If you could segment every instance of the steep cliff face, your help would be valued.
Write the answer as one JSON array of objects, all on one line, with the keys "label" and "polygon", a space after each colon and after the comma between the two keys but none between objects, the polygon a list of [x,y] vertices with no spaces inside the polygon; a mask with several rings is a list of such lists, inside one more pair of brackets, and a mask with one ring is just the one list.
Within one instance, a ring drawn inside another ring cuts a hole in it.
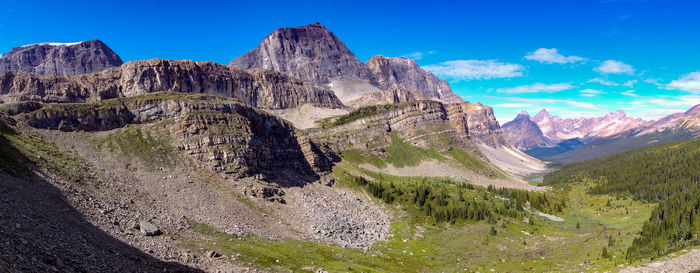
[{"label": "steep cliff face", "polygon": [[109,130],[122,127],[128,124],[142,124],[168,120],[173,121],[166,123],[168,132],[174,139],[174,147],[188,152],[193,157],[205,163],[214,170],[235,177],[241,177],[264,174],[273,179],[289,172],[311,179],[317,178],[319,173],[330,171],[332,161],[303,133],[298,131],[289,123],[276,117],[242,104],[234,100],[213,96],[163,92],[89,103],[73,104],[50,104],[36,105],[13,112],[17,121],[32,127],[68,131],[94,131]]},{"label": "steep cliff face", "polygon": [[269,34],[256,48],[233,60],[226,66],[244,69],[257,68],[263,68],[278,71],[317,85],[330,84],[332,79],[365,79],[374,82],[372,74],[366,66],[356,58],[352,52],[330,31],[317,22],[303,27],[291,27],[278,29]]},{"label": "steep cliff face", "polygon": [[420,99],[430,99],[450,103],[457,103],[464,101],[450,89],[449,85],[445,80],[441,80],[431,73],[425,71],[418,66],[415,60],[401,57],[395,57],[389,58],[379,55],[369,59],[366,63],[376,78],[378,86],[382,89],[400,89],[412,91],[417,91],[420,95]]},{"label": "steep cliff face", "polygon": [[186,93],[203,93],[236,98],[251,106],[272,109],[292,108],[306,103],[325,108],[340,108],[345,107],[332,91],[318,87],[278,72],[261,69],[246,71],[240,69],[230,68],[210,62],[178,61],[153,59],[149,60],[128,62],[119,67],[110,69],[97,73],[75,76],[42,76],[7,72],[0,76],[0,100],[7,102],[30,100],[45,102],[81,102],[130,96],[159,91],[170,91]]},{"label": "steep cliff face", "polygon": [[391,142],[391,134],[393,133],[413,146],[440,151],[446,151],[453,147],[459,147],[478,152],[474,143],[481,143],[494,147],[509,145],[493,115],[491,108],[480,104],[463,103],[459,104],[446,104],[429,100],[427,101],[413,101],[395,104],[372,106],[361,108],[346,116],[359,116],[361,117],[342,124],[336,123],[328,128],[311,131],[310,134],[339,151],[353,149],[378,151],[388,146]]},{"label": "steep cliff face", "polygon": [[101,71],[110,68],[120,66],[123,62],[120,57],[116,54],[105,44],[98,40],[89,41],[74,43],[43,43],[23,46],[14,48],[8,53],[3,54],[0,60],[0,73],[9,72],[7,71],[44,75],[67,76],[92,73]]},{"label": "steep cliff face", "polygon": [[501,128],[511,142],[517,149],[524,150],[528,150],[537,147],[545,147],[553,145],[544,136],[538,125],[531,120],[529,115],[526,111],[522,111],[517,115],[515,119],[504,124]]}]

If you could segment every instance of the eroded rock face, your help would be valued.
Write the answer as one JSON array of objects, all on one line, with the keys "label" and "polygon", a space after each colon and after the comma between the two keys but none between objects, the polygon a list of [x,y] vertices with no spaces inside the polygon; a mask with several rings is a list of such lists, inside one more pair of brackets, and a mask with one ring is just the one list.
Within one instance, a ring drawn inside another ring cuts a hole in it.
[{"label": "eroded rock face", "polygon": [[301,27],[290,27],[278,29],[269,34],[256,48],[233,60],[226,66],[244,69],[263,68],[278,71],[317,85],[329,84],[333,78],[349,78],[366,79],[374,83],[373,76],[366,65],[359,61],[340,39],[319,23],[315,23]]},{"label": "eroded rock face", "polygon": [[395,89],[391,90],[385,90],[377,92],[370,93],[349,101],[345,103],[350,106],[359,107],[374,105],[388,104],[399,103],[405,102],[414,101],[421,97],[420,93],[416,91],[410,91],[399,89]]},{"label": "eroded rock face", "polygon": [[30,100],[44,102],[83,102],[130,96],[160,91],[170,91],[186,93],[201,93],[236,98],[251,106],[272,109],[281,109],[292,108],[306,103],[325,108],[340,108],[344,107],[338,98],[330,91],[274,71],[259,69],[248,71],[227,67],[210,62],[178,61],[152,59],[148,60],[128,62],[119,67],[110,69],[97,73],[75,76],[43,76],[8,72],[0,76],[0,100],[7,102],[25,101]]},{"label": "eroded rock face", "polygon": [[44,75],[67,76],[85,74],[97,72],[110,68],[120,66],[123,62],[119,56],[115,53],[105,44],[98,40],[89,41],[74,43],[45,43],[29,45],[14,48],[8,53],[3,54],[0,60],[0,73],[9,72],[7,71]]},{"label": "eroded rock face", "polygon": [[376,78],[378,85],[381,89],[399,89],[413,91],[418,91],[419,99],[428,99],[437,100],[448,103],[459,103],[464,101],[452,91],[449,85],[445,80],[441,80],[431,73],[423,70],[418,65],[415,60],[401,57],[393,57],[389,58],[379,55],[369,59],[366,63]]},{"label": "eroded rock face", "polygon": [[337,150],[357,149],[362,150],[380,150],[391,144],[390,134],[394,133],[411,145],[444,151],[454,147],[459,147],[476,151],[474,142],[479,142],[495,147],[503,145],[509,145],[494,116],[491,108],[480,104],[472,104],[467,102],[458,104],[446,104],[435,101],[415,101],[390,105],[375,106],[377,114],[355,120],[349,123],[325,129],[310,132],[313,136],[317,136]]},{"label": "eroded rock face", "polygon": [[48,104],[30,112],[16,113],[14,117],[20,122],[36,128],[42,128],[66,131],[90,131],[109,130],[122,127],[128,124],[145,124],[170,119],[174,121],[169,126],[170,135],[174,138],[176,148],[185,151],[214,170],[232,177],[246,177],[258,174],[266,174],[272,182],[283,172],[295,174],[294,180],[287,176],[279,181],[293,181],[285,183],[302,184],[318,178],[318,174],[331,171],[331,158],[318,147],[303,133],[298,131],[288,122],[230,99],[204,95],[190,95],[168,92],[161,92],[139,96],[81,104]]}]

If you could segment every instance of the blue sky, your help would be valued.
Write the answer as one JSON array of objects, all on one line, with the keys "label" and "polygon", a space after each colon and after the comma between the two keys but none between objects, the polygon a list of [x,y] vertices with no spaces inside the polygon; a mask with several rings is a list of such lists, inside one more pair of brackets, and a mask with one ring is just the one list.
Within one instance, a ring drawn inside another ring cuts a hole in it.
[{"label": "blue sky", "polygon": [[696,15],[700,5],[695,1],[612,0],[602,1],[331,1],[90,1],[24,1],[0,0],[0,52],[8,52],[12,47],[39,42],[67,42],[96,39],[104,41],[126,61],[152,58],[187,59],[225,63],[253,48],[270,32],[279,27],[304,25],[319,21],[334,32],[363,62],[375,55],[413,57],[423,67],[448,80],[455,92],[467,100],[493,106],[497,117],[502,123],[513,118],[520,110],[537,111],[544,107],[554,114],[566,117],[591,116],[621,109],[636,117],[655,119],[667,114],[685,110],[700,102],[700,17]]}]

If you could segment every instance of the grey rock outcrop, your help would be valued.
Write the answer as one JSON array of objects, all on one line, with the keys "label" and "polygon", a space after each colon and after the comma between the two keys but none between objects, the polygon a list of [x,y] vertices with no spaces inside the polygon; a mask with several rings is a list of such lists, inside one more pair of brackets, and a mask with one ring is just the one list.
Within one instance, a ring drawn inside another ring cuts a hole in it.
[{"label": "grey rock outcrop", "polygon": [[169,91],[187,93],[203,93],[236,98],[251,106],[270,109],[279,109],[292,108],[306,103],[325,108],[342,108],[344,104],[329,90],[318,87],[276,71],[257,69],[246,71],[209,62],[181,61],[152,59],[148,60],[128,62],[119,67],[113,68],[97,73],[74,76],[44,76],[10,72],[0,75],[0,100],[7,102],[14,102],[31,100],[43,102],[72,103],[131,96],[160,91]]},{"label": "grey rock outcrop", "polygon": [[0,58],[0,73],[9,72],[7,71],[44,75],[67,76],[92,73],[101,71],[110,68],[120,66],[123,62],[119,56],[115,53],[105,44],[98,40],[94,40],[75,43],[44,43],[15,47],[8,53],[3,54]]},{"label": "grey rock outcrop", "polygon": [[464,101],[451,90],[449,85],[445,80],[441,80],[431,73],[423,70],[418,65],[415,60],[401,57],[393,57],[389,58],[379,55],[369,59],[366,63],[373,73],[378,85],[382,89],[400,89],[412,91],[418,91],[420,95],[420,99],[430,99],[437,100],[449,103],[459,103]]},{"label": "grey rock outcrop", "polygon": [[315,23],[306,26],[281,28],[272,32],[254,49],[228,63],[227,66],[244,69],[263,68],[278,71],[317,85],[323,85],[331,83],[331,79],[340,78],[344,79],[348,78],[367,79],[374,83],[373,76],[368,67],[357,59],[341,40],[337,38],[334,34],[319,23]]}]

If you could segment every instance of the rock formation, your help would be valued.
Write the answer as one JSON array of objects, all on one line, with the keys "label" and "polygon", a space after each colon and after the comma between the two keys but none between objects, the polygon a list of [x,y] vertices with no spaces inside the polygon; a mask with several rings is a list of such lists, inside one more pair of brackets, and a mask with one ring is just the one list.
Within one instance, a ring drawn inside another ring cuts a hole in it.
[{"label": "rock formation", "polygon": [[269,34],[256,48],[233,60],[226,66],[244,69],[257,68],[262,68],[279,71],[308,82],[318,85],[330,84],[332,79],[343,78],[367,79],[374,83],[373,76],[365,64],[359,61],[341,40],[319,23],[315,23],[301,27],[290,27],[278,29]]},{"label": "rock formation", "polygon": [[110,68],[120,66],[123,62],[120,57],[116,54],[105,44],[98,40],[73,43],[43,43],[23,46],[14,48],[8,53],[3,54],[0,60],[0,74],[9,71],[43,75],[67,76],[92,73],[101,71]]},{"label": "rock formation", "polygon": [[366,62],[377,81],[378,85],[381,89],[400,89],[412,91],[418,91],[421,99],[430,99],[437,100],[449,103],[457,103],[464,101],[452,91],[449,85],[445,80],[441,80],[431,73],[425,71],[419,67],[415,60],[401,57],[395,57],[389,58],[379,55],[371,58]]},{"label": "rock formation", "polygon": [[251,106],[272,109],[292,108],[307,103],[318,107],[333,108],[340,108],[344,107],[338,98],[330,91],[274,71],[258,69],[248,71],[224,66],[210,62],[178,61],[153,59],[149,60],[128,62],[119,67],[113,68],[97,73],[75,76],[43,76],[8,72],[0,76],[0,101],[13,102],[30,100],[44,102],[82,102],[130,96],[159,91],[169,91],[189,93],[203,93],[236,98]]}]

